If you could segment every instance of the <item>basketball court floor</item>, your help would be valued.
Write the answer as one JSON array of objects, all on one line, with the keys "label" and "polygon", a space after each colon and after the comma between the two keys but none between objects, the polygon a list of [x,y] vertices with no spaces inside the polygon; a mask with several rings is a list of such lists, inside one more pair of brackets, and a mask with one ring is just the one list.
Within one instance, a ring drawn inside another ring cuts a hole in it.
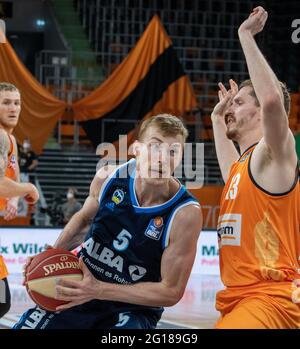
[{"label": "basketball court floor", "polygon": [[[162,320],[158,323],[158,328],[163,329],[187,329],[191,328],[196,329],[211,329],[218,318],[218,313],[215,309],[215,298],[216,292],[223,288],[221,281],[219,276],[192,274],[189,281],[184,295],[180,302],[174,306],[166,308]],[[18,320],[23,312],[34,305],[22,284],[22,274],[11,274],[9,278],[12,300],[12,306],[10,311],[4,318],[0,319],[0,329],[7,329],[12,327]]]}]

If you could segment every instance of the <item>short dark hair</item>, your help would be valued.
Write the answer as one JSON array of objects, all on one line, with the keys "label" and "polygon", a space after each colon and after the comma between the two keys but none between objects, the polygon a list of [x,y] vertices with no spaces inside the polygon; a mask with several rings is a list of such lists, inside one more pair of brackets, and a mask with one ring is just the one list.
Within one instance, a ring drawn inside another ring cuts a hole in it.
[{"label": "short dark hair", "polygon": [[[284,99],[284,107],[287,114],[289,117],[290,112],[291,102],[291,98],[287,88],[286,84],[280,81],[279,81],[282,91]],[[255,98],[256,102],[256,103],[259,107],[259,102],[257,97],[251,80],[250,79],[246,79],[248,80],[244,80],[239,86],[239,90],[240,89],[244,87],[251,87],[252,89],[252,91],[250,93],[251,96]]]}]

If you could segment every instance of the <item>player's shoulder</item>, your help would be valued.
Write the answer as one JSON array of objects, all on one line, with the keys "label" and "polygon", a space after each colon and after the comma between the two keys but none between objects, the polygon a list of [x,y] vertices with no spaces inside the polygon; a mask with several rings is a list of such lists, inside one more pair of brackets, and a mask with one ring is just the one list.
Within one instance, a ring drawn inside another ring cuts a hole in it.
[{"label": "player's shoulder", "polygon": [[176,228],[177,226],[181,232],[183,230],[186,231],[192,231],[194,230],[189,228],[193,227],[197,227],[201,225],[202,223],[202,211],[201,207],[199,203],[195,201],[191,201],[187,204],[179,205],[178,209],[176,209],[176,213],[174,217],[173,225],[172,226]]},{"label": "player's shoulder", "polygon": [[108,164],[103,166],[97,171],[96,176],[97,177],[104,180],[108,178],[109,176],[113,174],[113,172],[119,167],[116,165],[112,165]]},{"label": "player's shoulder", "polygon": [[199,203],[195,201],[196,202],[192,201],[187,205],[185,205],[181,207],[178,211],[176,215],[176,218],[182,222],[186,222],[189,223],[193,221],[198,220],[202,213],[201,207]]},{"label": "player's shoulder", "polygon": [[2,146],[2,149],[4,145],[5,146],[5,150],[10,144],[10,142],[9,137],[7,133],[4,129],[0,128],[0,142]]},{"label": "player's shoulder", "polygon": [[99,179],[97,180],[104,181],[109,177],[113,177],[114,174],[118,173],[123,169],[126,171],[128,171],[128,167],[132,160],[129,160],[129,161],[119,164],[107,164],[103,166],[99,169],[98,170],[95,176],[95,177]]},{"label": "player's shoulder", "polygon": [[92,182],[90,186],[90,192],[93,196],[98,197],[102,187],[104,186],[106,182],[113,174],[117,169],[119,167],[115,165],[108,165],[110,164],[102,166],[99,170],[98,168],[98,170],[94,177]]},{"label": "player's shoulder", "polygon": [[8,135],[6,131],[2,128],[0,126],[0,136],[3,137],[8,140]]},{"label": "player's shoulder", "polygon": [[203,220],[201,206],[195,202],[185,206],[178,210],[174,218],[170,235],[170,241],[177,241],[180,243],[188,243],[186,244],[194,243],[195,239],[198,239],[200,232],[202,228]]}]

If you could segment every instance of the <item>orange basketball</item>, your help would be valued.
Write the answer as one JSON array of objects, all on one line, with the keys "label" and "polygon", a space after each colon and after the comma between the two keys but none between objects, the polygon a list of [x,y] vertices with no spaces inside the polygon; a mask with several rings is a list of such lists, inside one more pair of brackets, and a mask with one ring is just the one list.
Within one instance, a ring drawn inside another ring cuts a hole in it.
[{"label": "orange basketball", "polygon": [[55,287],[57,278],[63,279],[82,280],[83,275],[81,270],[79,267],[79,258],[67,250],[52,248],[54,249],[49,249],[35,256],[26,271],[26,289],[31,298],[37,305],[46,310],[51,311],[56,311],[56,307],[68,303],[68,302],[55,299],[56,292]]}]

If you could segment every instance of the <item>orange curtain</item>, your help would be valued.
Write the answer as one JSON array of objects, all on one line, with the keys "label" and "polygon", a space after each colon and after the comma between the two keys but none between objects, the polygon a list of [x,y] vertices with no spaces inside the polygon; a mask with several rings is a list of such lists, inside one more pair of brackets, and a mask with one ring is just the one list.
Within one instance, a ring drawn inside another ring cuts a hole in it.
[{"label": "orange curtain", "polygon": [[[135,46],[128,55],[107,80],[89,95],[73,104],[73,109],[76,120],[85,121],[99,118],[110,112],[129,96],[141,80],[145,78],[152,65],[163,52],[172,45],[172,43],[159,19],[156,14],[150,22],[144,33]],[[179,115],[192,109],[197,106],[197,102],[188,78],[186,76],[179,79],[174,86],[169,88],[164,95],[155,108],[163,112],[168,112]]]},{"label": "orange curtain", "polygon": [[5,81],[14,84],[19,89],[21,94],[22,108],[18,124],[14,131],[16,137],[18,142],[22,142],[26,138],[30,139],[33,148],[35,152],[40,153],[48,139],[50,134],[55,126],[57,121],[63,114],[66,107],[66,103],[56,98],[41,85],[30,73],[19,59],[8,41],[0,44],[0,81]]},{"label": "orange curtain", "polygon": [[[85,130],[95,130],[97,125],[89,122],[108,116],[118,118],[122,115],[135,115],[138,120],[163,112],[171,113],[178,116],[197,107],[197,101],[188,77],[184,74],[181,66],[172,47],[172,43],[161,23],[158,16],[154,16],[137,44],[109,78],[88,96],[72,104],[75,119],[83,123]],[[21,92],[22,104],[22,109],[19,122],[14,132],[18,142],[22,142],[25,138],[29,138],[35,152],[40,153],[57,121],[63,115],[67,104],[51,95],[28,71],[19,59],[8,42],[0,44],[0,81],[5,81],[15,84]],[[142,101],[138,111],[135,107],[138,95]],[[155,95],[157,89],[163,89]],[[152,96],[147,96],[150,91]]]},{"label": "orange curtain", "polygon": [[[144,116],[143,120],[147,119],[154,115],[162,114],[163,113],[168,113],[180,117],[184,112],[192,110],[197,106],[196,96],[194,95],[192,86],[188,77],[185,75],[180,78],[170,85],[164,93],[162,97],[155,105],[151,111]],[[137,128],[127,134],[127,140],[129,146],[137,139],[137,135],[139,130]],[[118,151],[118,145],[116,141],[115,145]]]}]

